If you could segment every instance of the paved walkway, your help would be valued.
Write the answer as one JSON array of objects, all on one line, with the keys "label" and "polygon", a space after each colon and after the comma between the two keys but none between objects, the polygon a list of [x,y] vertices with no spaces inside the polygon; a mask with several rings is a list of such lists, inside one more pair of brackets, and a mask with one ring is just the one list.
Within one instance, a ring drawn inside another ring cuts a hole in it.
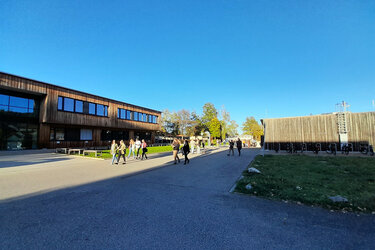
[{"label": "paved walkway", "polygon": [[[27,165],[1,168],[2,156],[0,163],[0,249],[33,249],[37,248],[54,249],[115,249],[264,249],[372,249],[375,244],[375,216],[337,213],[318,208],[314,208],[265,200],[249,196],[227,193],[242,171],[259,151],[245,148],[242,156],[228,157],[224,151],[193,159],[188,166],[171,164],[171,156],[155,158],[142,162],[136,162],[123,166],[110,166],[109,161],[105,161],[68,157],[57,155],[28,157],[31,163]],[[135,175],[145,165],[159,169]]]}]

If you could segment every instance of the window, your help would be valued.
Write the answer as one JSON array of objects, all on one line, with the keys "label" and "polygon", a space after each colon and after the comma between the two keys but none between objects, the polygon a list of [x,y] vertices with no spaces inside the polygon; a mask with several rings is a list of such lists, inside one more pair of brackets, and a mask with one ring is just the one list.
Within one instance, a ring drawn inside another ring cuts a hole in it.
[{"label": "window", "polygon": [[9,101],[9,96],[0,94],[0,110],[8,111]]},{"label": "window", "polygon": [[[101,116],[108,116],[108,106],[83,101],[59,96],[58,99],[58,110],[61,110],[71,112],[87,114]],[[38,109],[33,101],[31,104],[29,100],[29,112],[31,112],[31,107],[34,106],[34,109]]]},{"label": "window", "polygon": [[4,95],[0,94],[0,105],[4,105],[8,106],[9,104],[9,97],[8,95]]},{"label": "window", "polygon": [[56,129],[52,128],[50,130],[50,139],[51,141],[55,140],[55,130]]},{"label": "window", "polygon": [[65,111],[74,112],[74,100],[70,98],[64,98],[64,103],[63,110]]},{"label": "window", "polygon": [[11,96],[10,95],[9,104],[9,111],[13,112],[22,113],[27,113],[28,111],[28,99],[19,97]]},{"label": "window", "polygon": [[131,112],[128,110],[126,110],[126,119],[130,120],[131,116]]},{"label": "window", "polygon": [[92,140],[92,130],[90,129],[81,129],[80,132],[80,140]]},{"label": "window", "polygon": [[120,119],[125,119],[125,110],[123,109],[119,109],[121,110],[121,114]]},{"label": "window", "polygon": [[138,112],[134,111],[133,114],[133,120],[138,121]]},{"label": "window", "polygon": [[100,116],[104,116],[104,106],[100,104],[97,104],[97,115]]},{"label": "window", "polygon": [[10,97],[9,106],[17,107],[22,108],[28,108],[28,99],[19,97],[11,96]]},{"label": "window", "polygon": [[143,114],[143,121],[146,122],[147,122],[147,115],[145,114]]},{"label": "window", "polygon": [[56,140],[64,140],[65,136],[65,132],[64,129],[56,129],[56,131],[55,136]]},{"label": "window", "polygon": [[89,114],[94,115],[96,114],[96,104],[94,103],[89,103]]},{"label": "window", "polygon": [[75,112],[79,113],[83,113],[83,101],[75,100]]},{"label": "window", "polygon": [[63,97],[60,97],[59,95],[58,100],[58,110],[62,110],[63,108]]},{"label": "window", "polygon": [[28,113],[33,113],[35,108],[35,101],[33,99],[29,99],[28,102]]},{"label": "window", "polygon": [[0,110],[8,112],[23,113],[34,113],[35,110],[38,110],[37,103],[39,102],[35,101],[37,100],[20,97],[6,95],[0,94]]}]

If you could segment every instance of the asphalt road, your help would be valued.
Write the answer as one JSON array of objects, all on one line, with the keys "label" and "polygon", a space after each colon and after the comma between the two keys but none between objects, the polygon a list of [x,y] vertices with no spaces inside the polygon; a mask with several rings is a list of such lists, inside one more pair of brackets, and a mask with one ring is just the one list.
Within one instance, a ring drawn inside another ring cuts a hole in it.
[{"label": "asphalt road", "polygon": [[[17,162],[17,156],[12,160],[0,159],[0,241],[0,249],[176,249],[375,249],[375,215],[344,214],[339,212],[332,212],[319,208],[267,200],[228,192],[243,170],[259,151],[251,149],[245,149],[242,156],[229,157],[223,151],[192,159],[190,165],[172,165],[170,156],[156,158],[141,162],[131,162],[123,166],[110,166],[108,161],[103,161],[50,155],[29,157],[30,161],[22,159],[23,164],[14,164],[10,167],[6,167],[4,161]],[[153,171],[138,173],[139,170],[145,171],[152,167]]]}]

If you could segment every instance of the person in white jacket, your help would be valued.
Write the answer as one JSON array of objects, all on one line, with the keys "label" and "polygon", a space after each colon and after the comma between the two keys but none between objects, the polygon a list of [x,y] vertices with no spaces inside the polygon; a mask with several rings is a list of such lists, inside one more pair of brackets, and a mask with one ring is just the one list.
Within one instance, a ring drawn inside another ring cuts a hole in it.
[{"label": "person in white jacket", "polygon": [[141,141],[137,138],[135,143],[135,147],[137,152],[136,158],[139,159],[139,153],[141,146]]}]

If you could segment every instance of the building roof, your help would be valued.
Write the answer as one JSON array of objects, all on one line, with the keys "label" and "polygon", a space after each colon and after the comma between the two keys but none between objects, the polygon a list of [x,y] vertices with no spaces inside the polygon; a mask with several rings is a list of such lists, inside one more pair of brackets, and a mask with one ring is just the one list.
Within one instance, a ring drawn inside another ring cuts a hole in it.
[{"label": "building roof", "polygon": [[95,98],[101,98],[112,102],[116,102],[121,104],[130,105],[134,107],[148,110],[153,112],[162,113],[161,111],[156,110],[140,106],[124,102],[116,100],[109,98],[104,97],[81,91],[68,88],[61,86],[56,85],[33,79],[8,73],[0,71],[0,74],[3,74],[28,80],[36,82],[47,85],[53,87],[55,87],[67,90],[72,91],[86,95],[89,95]]}]

